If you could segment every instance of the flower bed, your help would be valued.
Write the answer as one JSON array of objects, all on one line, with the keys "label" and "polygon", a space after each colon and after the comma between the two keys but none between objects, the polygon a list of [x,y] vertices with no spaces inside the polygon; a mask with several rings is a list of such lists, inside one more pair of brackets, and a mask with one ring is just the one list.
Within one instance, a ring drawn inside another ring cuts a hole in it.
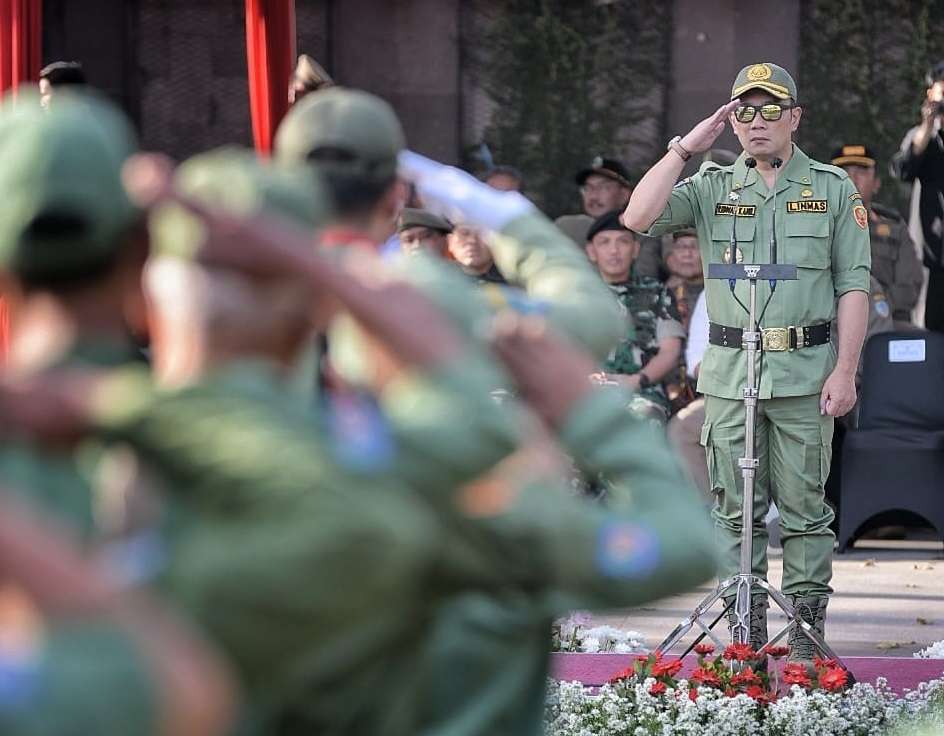
[{"label": "flower bed", "polygon": [[[637,658],[633,664],[596,690],[575,682],[551,682],[547,714],[548,736],[632,736],[685,734],[711,736],[741,735],[774,736],[884,736],[901,727],[925,727],[928,733],[944,733],[944,680],[933,680],[899,697],[881,677],[874,685],[860,683],[847,688],[846,672],[833,661],[817,660],[814,671],[788,664],[780,675],[778,667],[770,666],[770,677],[765,670],[768,656],[778,658],[786,652],[780,647],[759,656],[748,647],[731,646],[714,658],[709,644],[699,650],[698,667],[685,679],[677,679],[682,667],[681,662],[652,655]],[[740,663],[732,670],[730,663]]]}]

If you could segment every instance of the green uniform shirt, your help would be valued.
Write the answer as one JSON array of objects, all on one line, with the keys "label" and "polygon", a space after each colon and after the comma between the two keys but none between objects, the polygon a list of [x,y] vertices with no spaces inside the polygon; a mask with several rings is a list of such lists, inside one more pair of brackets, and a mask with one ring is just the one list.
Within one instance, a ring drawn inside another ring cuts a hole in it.
[{"label": "green uniform shirt", "polygon": [[882,286],[890,303],[894,321],[911,322],[911,312],[917,303],[923,281],[923,269],[919,261],[905,221],[894,209],[873,202],[869,219],[872,261],[872,273]]},{"label": "green uniform shirt", "polygon": [[[778,176],[776,226],[779,263],[796,264],[798,280],[780,282],[760,326],[765,327],[811,326],[834,320],[836,298],[851,290],[869,291],[870,253],[866,211],[854,186],[843,169],[813,161],[794,145],[793,154]],[[664,209],[647,234],[659,235],[685,228],[696,227],[706,274],[708,264],[725,262],[733,229],[732,205],[738,205],[736,242],[745,263],[768,263],[773,196],[757,171],[746,168],[744,152],[730,167],[706,162],[696,174],[675,186]],[[836,361],[836,349],[830,344],[789,351],[764,353],[760,384],[760,398],[810,395],[818,393]],[[746,363],[740,349],[708,345],[697,384],[699,392],[724,398],[739,399],[746,381]],[[705,280],[709,319],[713,322],[742,329],[748,327],[746,314],[731,295],[727,281]],[[758,315],[771,291],[767,282],[759,282],[757,290]],[[748,281],[737,281],[736,294],[747,305]]]}]

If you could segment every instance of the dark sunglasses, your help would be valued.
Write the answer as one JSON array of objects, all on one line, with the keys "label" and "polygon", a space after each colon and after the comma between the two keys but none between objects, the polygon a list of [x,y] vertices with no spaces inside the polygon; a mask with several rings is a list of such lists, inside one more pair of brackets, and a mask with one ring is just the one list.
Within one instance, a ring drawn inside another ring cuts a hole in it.
[{"label": "dark sunglasses", "polygon": [[763,120],[770,122],[777,121],[781,119],[784,110],[794,107],[792,104],[770,103],[762,105],[754,105],[742,104],[735,108],[734,112],[735,118],[738,122],[745,123],[749,123],[753,121],[758,111]]}]

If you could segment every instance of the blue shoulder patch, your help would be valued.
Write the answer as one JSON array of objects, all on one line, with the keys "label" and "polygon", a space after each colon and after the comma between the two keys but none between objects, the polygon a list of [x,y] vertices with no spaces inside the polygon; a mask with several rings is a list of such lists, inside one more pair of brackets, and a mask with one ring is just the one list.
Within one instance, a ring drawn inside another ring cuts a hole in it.
[{"label": "blue shoulder patch", "polygon": [[598,536],[596,559],[600,572],[609,577],[618,578],[640,578],[647,577],[657,568],[661,558],[660,541],[656,534],[651,530],[634,523],[618,521],[610,521],[601,527]]},{"label": "blue shoulder patch", "polygon": [[326,396],[326,412],[332,457],[341,465],[351,470],[374,473],[389,468],[395,455],[395,444],[387,421],[374,401],[367,396],[345,393]]},{"label": "blue shoulder patch", "polygon": [[34,707],[34,701],[41,689],[43,676],[40,646],[27,643],[25,647],[0,647],[0,714],[27,711]]}]

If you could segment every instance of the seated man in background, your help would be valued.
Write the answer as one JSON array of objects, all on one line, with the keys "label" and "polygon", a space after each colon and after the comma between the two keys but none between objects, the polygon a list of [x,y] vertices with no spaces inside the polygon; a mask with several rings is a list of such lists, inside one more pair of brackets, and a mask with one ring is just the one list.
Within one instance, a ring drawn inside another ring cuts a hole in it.
[{"label": "seated man in background", "polygon": [[586,248],[589,259],[595,264],[602,278],[614,293],[627,319],[627,335],[608,356],[598,380],[616,382],[637,392],[630,407],[643,415],[665,423],[670,416],[670,403],[661,382],[677,367],[685,334],[671,296],[663,285],[655,279],[632,275],[632,267],[640,248],[636,235],[620,223],[618,211],[612,211],[599,218],[590,229]]},{"label": "seated man in background", "polygon": [[403,208],[397,223],[397,227],[401,248],[404,253],[411,254],[422,252],[439,257],[445,257],[448,245],[447,237],[453,230],[452,226],[448,221],[441,217],[425,210],[414,208]]},{"label": "seated man in background", "polygon": [[[872,274],[878,281],[891,308],[891,315],[897,329],[909,329],[913,327],[911,313],[917,303],[923,283],[924,274],[905,220],[894,208],[873,201],[880,188],[881,181],[876,172],[876,163],[873,153],[865,145],[845,145],[834,152],[831,163],[844,169],[849,175],[861,195],[862,203],[868,211],[871,252]],[[873,305],[878,305],[878,301],[873,300]]]},{"label": "seated man in background", "polygon": [[453,259],[458,263],[463,273],[480,283],[505,283],[505,279],[498,270],[488,245],[484,241],[482,232],[476,228],[464,225],[460,225],[447,235],[448,250]]},{"label": "seated man in background", "polygon": [[[696,301],[704,288],[704,283],[701,256],[697,236],[694,230],[683,230],[663,237],[662,249],[663,261],[669,274],[665,287],[673,295],[683,327],[687,332],[691,314],[695,306]],[[666,380],[666,389],[672,405],[673,414],[682,409],[695,398],[694,382],[688,380],[688,374],[684,360],[680,358],[677,375],[670,375]]]},{"label": "seated man in background", "polygon": [[501,165],[496,165],[487,172],[483,179],[484,182],[494,189],[502,191],[516,191],[521,192],[523,189],[523,176],[519,170],[511,166]]}]

